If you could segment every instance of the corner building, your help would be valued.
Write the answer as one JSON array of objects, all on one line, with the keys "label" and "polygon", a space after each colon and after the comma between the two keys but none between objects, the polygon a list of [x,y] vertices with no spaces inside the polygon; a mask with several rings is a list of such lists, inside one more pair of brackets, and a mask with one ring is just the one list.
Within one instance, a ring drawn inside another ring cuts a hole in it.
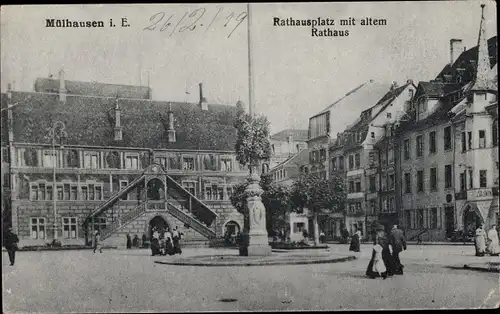
[{"label": "corner building", "polygon": [[[64,79],[64,73],[60,72],[60,79],[42,78],[36,79],[34,92],[8,90],[2,97],[2,116],[2,152],[7,158],[10,197],[6,202],[12,207],[12,225],[22,245],[45,244],[53,239],[56,231],[62,244],[88,244],[93,230],[100,230],[106,244],[123,246],[126,242],[126,234],[151,237],[153,227],[178,227],[185,235],[184,241],[206,241],[222,235],[228,229],[235,233],[243,226],[243,217],[234,209],[229,200],[234,185],[244,180],[247,172],[235,159],[234,148],[236,133],[233,123],[242,104],[233,107],[207,103],[200,83],[200,100],[197,104],[151,100],[151,89],[146,87],[69,81]],[[64,138],[57,137],[53,145],[49,131],[55,124],[60,131],[64,126]]]}]

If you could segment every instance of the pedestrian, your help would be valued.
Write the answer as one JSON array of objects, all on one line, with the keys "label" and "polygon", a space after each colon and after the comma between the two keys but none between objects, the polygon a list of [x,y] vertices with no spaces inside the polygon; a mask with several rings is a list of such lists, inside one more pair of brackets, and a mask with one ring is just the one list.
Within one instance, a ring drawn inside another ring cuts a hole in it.
[{"label": "pedestrian", "polygon": [[322,231],[321,230],[319,237],[320,243],[324,243],[325,241],[325,233]]},{"label": "pedestrian", "polygon": [[100,232],[97,230],[95,230],[95,232],[93,242],[94,242],[93,249],[93,253],[95,253],[97,249],[98,249],[100,253],[102,253],[102,249],[101,238]]},{"label": "pedestrian", "polygon": [[131,249],[132,245],[132,241],[130,236],[131,235],[127,233],[126,237],[127,241],[126,239],[126,245],[127,249]]},{"label": "pedestrian", "polygon": [[142,247],[145,248],[146,248],[147,237],[145,233],[143,233],[142,238]]},{"label": "pedestrian", "polygon": [[492,225],[491,229],[489,230],[487,235],[489,240],[488,247],[488,251],[491,256],[498,256],[500,253],[499,237],[496,229],[496,225]]},{"label": "pedestrian", "polygon": [[10,262],[10,266],[14,266],[15,260],[15,253],[18,249],[18,245],[19,239],[17,235],[12,231],[12,227],[9,227],[6,232],[4,236],[4,246],[7,250]]},{"label": "pedestrian", "polygon": [[302,232],[303,238],[304,243],[307,244],[308,242],[308,236],[309,236],[308,232],[306,228],[303,228]]},{"label": "pedestrian", "polygon": [[182,233],[179,231],[177,226],[176,225],[172,233],[172,236],[174,248],[175,253],[182,254],[181,246],[180,245],[180,241]]},{"label": "pedestrian", "polygon": [[362,235],[360,230],[357,230],[355,234],[353,236],[350,244],[349,251],[360,252],[360,244]]},{"label": "pedestrian", "polygon": [[373,260],[373,267],[372,271],[375,276],[372,276],[372,278],[377,277],[377,276],[381,277],[385,280],[387,277],[387,269],[385,266],[382,256],[382,252],[383,248],[378,244],[376,244],[373,249],[374,253]]},{"label": "pedestrian", "polygon": [[484,229],[484,224],[480,224],[480,226],[476,229],[475,236],[475,240],[476,256],[483,256],[485,255],[486,247],[486,242],[487,238],[486,233]]},{"label": "pedestrian", "polygon": [[407,249],[406,242],[403,231],[399,229],[397,225],[393,225],[390,235],[389,240],[392,247],[392,256],[394,260],[396,267],[395,274],[399,274],[402,275],[404,266],[401,263],[399,255],[403,250]]},{"label": "pedestrian", "polygon": [[139,238],[137,234],[135,234],[133,239],[132,244],[133,247],[138,248],[139,246]]},{"label": "pedestrian", "polygon": [[[376,246],[378,244],[382,248],[381,253],[381,257],[387,272],[387,276],[393,276],[396,269],[396,266],[391,253],[390,247],[389,240],[384,230],[384,228],[381,224],[377,224],[375,228],[375,232],[376,232],[374,245]],[[366,275],[373,278],[374,275],[373,266],[376,261],[376,252],[375,248],[372,252],[372,257],[367,268]]]}]

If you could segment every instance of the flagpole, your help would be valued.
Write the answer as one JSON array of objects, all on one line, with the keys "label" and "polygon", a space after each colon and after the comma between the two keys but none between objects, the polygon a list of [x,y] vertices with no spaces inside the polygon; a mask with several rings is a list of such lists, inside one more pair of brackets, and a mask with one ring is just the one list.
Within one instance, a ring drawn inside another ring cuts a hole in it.
[{"label": "flagpole", "polygon": [[254,99],[253,90],[254,86],[253,82],[252,63],[252,56],[251,49],[252,45],[251,36],[251,16],[250,3],[247,3],[247,28],[248,50],[248,78],[249,84],[248,82],[249,88],[249,113],[251,117],[254,112]]}]

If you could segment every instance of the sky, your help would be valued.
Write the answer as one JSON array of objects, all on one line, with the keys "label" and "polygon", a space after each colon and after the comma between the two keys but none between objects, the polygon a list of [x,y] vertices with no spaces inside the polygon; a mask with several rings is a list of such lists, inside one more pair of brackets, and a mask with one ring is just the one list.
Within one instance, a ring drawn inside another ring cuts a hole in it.
[{"label": "sky", "polygon": [[[56,76],[63,67],[66,79],[119,84],[150,85],[153,91],[153,99],[162,100],[198,102],[198,83],[203,82],[203,93],[210,103],[234,104],[241,99],[248,107],[249,91],[246,4],[207,4],[85,5],[1,6],[1,90],[5,91],[9,82],[14,84],[16,90],[32,91],[36,77]],[[485,3],[486,34],[488,38],[496,35],[496,3],[492,1],[439,1],[433,2],[279,3],[252,4],[250,22],[254,104],[256,113],[267,115],[273,133],[289,128],[307,129],[308,119],[355,87],[371,79],[384,83],[428,80],[433,79],[450,60],[449,39],[458,37],[468,49],[477,45],[481,12],[480,4]],[[313,37],[311,27],[273,26],[274,17],[300,19],[328,18],[337,20],[353,17],[359,22],[354,26],[328,26],[333,30],[350,30],[348,37]],[[103,20],[105,28],[46,28],[46,21],[50,18],[76,21]],[[387,26],[360,26],[359,20],[366,17],[386,19]],[[120,27],[124,16],[129,27]],[[117,27],[108,27],[110,18]]]}]

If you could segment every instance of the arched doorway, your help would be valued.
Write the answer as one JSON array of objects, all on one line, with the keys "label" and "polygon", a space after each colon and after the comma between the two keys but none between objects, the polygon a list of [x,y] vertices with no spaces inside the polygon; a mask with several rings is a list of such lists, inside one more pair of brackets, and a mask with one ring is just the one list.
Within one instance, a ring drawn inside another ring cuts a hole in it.
[{"label": "arched doorway", "polygon": [[229,221],[225,224],[224,233],[229,235],[234,236],[239,232],[240,232],[240,227],[238,223],[234,221],[230,220],[232,221]]},{"label": "arched doorway", "polygon": [[165,232],[167,229],[171,229],[167,222],[163,217],[159,216],[156,216],[150,220],[148,229],[149,239],[153,239],[152,238],[154,231],[157,231],[161,233]]},{"label": "arched doorway", "polygon": [[147,182],[147,199],[150,200],[163,200],[165,197],[165,188],[164,183],[159,179],[155,178]]},{"label": "arched doorway", "polygon": [[463,228],[465,234],[474,234],[475,231],[483,221],[481,217],[477,211],[477,209],[469,205],[464,212],[463,216],[464,228],[464,230]]}]

